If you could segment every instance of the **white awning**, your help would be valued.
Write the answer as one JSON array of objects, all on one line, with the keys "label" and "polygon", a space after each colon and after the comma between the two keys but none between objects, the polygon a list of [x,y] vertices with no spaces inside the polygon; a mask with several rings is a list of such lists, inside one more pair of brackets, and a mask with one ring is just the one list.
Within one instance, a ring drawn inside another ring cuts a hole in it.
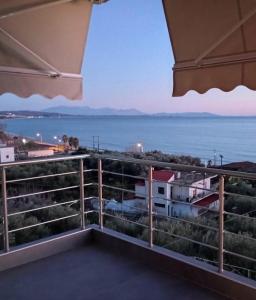
[{"label": "white awning", "polygon": [[256,90],[256,1],[252,0],[163,0],[164,8],[175,59],[174,72],[174,83],[173,96],[181,96],[190,90],[195,90],[201,94],[212,88],[218,88],[224,91],[229,91],[240,85],[243,85],[251,89]]},{"label": "white awning", "polygon": [[0,94],[7,93],[13,93],[21,97],[28,97],[34,94],[40,94],[46,97],[51,98],[62,95],[70,99],[82,99],[82,82],[81,69],[92,8],[93,3],[101,3],[106,1],[96,0],[92,1],[88,0],[7,0],[0,0]]}]

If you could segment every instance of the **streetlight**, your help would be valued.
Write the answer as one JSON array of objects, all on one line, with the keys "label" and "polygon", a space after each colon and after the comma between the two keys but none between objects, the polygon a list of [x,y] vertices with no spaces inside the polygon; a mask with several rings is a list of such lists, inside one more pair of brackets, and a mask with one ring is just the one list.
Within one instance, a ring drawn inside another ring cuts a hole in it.
[{"label": "streetlight", "polygon": [[40,137],[40,141],[42,144],[42,134],[38,132],[37,134],[36,132],[36,136],[39,137]]},{"label": "streetlight", "polygon": [[24,138],[22,138],[22,143],[25,144],[27,143],[27,140]]},{"label": "streetlight", "polygon": [[143,153],[143,147],[142,143],[137,143],[136,145],[138,150],[139,150],[140,153]]},{"label": "streetlight", "polygon": [[215,149],[213,150],[214,152],[214,166],[216,166],[217,162],[217,153]]}]

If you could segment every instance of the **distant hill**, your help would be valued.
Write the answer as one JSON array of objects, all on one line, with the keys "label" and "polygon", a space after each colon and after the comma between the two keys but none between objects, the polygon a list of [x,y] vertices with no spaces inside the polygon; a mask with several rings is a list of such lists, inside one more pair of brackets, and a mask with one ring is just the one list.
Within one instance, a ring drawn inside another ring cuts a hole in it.
[{"label": "distant hill", "polygon": [[17,111],[0,111],[0,119],[19,118],[28,118],[33,117],[37,118],[44,117],[52,117],[67,116],[64,114],[55,113],[51,113],[40,111],[32,111],[24,110],[21,110]]},{"label": "distant hill", "polygon": [[183,113],[157,113],[152,116],[163,117],[198,117],[220,117],[219,115],[206,112],[187,112]]},{"label": "distant hill", "polygon": [[57,106],[55,107],[51,107],[44,110],[41,112],[50,113],[68,114],[71,115],[83,115],[98,116],[102,115],[107,116],[115,115],[120,116],[137,116],[144,115],[146,114],[142,112],[135,109],[122,109],[102,108],[97,109],[84,106],[77,107],[61,106]]},{"label": "distant hill", "polygon": [[39,111],[20,110],[14,111],[0,111],[0,119],[11,118],[30,118],[35,117],[33,118],[48,117],[71,117],[75,116],[79,117],[86,116],[137,116],[160,117],[196,117],[194,118],[203,117],[207,118],[214,117],[225,117],[218,115],[214,114],[205,112],[198,112],[176,113],[164,113],[147,114],[138,110],[134,109],[123,109],[101,108],[97,109],[84,106],[77,107],[61,106],[55,106],[57,107],[52,107]]},{"label": "distant hill", "polygon": [[214,117],[219,116],[214,114],[205,112],[200,113],[200,112],[175,113],[165,113],[147,114],[138,110],[134,109],[114,109],[105,107],[96,109],[97,108],[91,108],[87,106],[74,107],[64,106],[57,106],[55,107],[51,107],[44,110],[41,112],[48,113],[55,113],[68,115],[87,116],[143,116],[170,117]]}]

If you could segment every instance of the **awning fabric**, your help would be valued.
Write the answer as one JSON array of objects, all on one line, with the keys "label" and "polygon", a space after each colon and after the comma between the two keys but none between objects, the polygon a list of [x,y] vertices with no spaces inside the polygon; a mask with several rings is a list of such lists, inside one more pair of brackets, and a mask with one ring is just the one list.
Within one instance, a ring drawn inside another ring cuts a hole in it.
[{"label": "awning fabric", "polygon": [[218,88],[224,91],[230,91],[240,84],[256,91],[256,0],[163,0],[165,14],[173,48],[175,63],[173,70],[174,81],[173,96],[181,96],[190,90],[195,90],[201,94],[212,88]]},{"label": "awning fabric", "polygon": [[40,94],[46,97],[51,98],[59,95],[63,95],[70,99],[78,99],[82,98],[82,82],[81,69],[91,13],[93,3],[100,3],[105,1],[75,0],[4,0],[0,0],[0,94],[7,93],[13,93],[21,97],[28,97],[34,94]]}]

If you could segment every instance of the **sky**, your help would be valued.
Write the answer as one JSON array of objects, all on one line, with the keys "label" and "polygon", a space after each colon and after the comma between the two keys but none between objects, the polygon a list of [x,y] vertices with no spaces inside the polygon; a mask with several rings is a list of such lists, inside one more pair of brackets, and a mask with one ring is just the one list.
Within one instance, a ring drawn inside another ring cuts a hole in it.
[{"label": "sky", "polygon": [[61,105],[70,106],[89,106],[95,108],[108,107],[120,109],[127,109],[134,108],[147,113],[166,112],[172,113],[181,112],[208,112],[226,115],[256,115],[256,93],[244,87],[238,87],[233,92],[225,93],[217,89],[213,89],[202,95],[192,91],[182,97],[172,98],[172,76],[173,56],[161,0],[111,0],[104,4],[94,6],[82,71],[84,78],[84,99],[80,101],[70,101],[62,97],[55,98],[51,100],[46,99],[40,96],[33,96],[28,99],[23,99],[7,93],[1,97],[0,110],[39,110],[49,107]]}]

